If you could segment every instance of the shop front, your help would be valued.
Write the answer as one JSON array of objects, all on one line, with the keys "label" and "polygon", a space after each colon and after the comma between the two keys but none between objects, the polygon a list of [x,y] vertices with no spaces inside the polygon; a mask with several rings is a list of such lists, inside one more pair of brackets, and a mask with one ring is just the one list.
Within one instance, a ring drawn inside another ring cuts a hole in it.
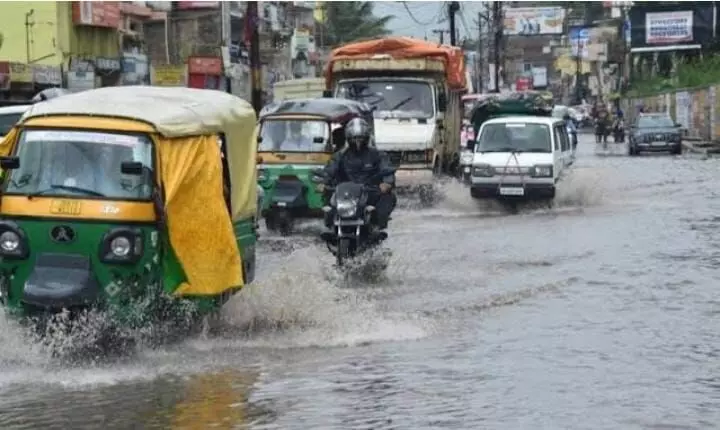
[{"label": "shop front", "polygon": [[10,90],[11,98],[17,100],[30,100],[34,95],[33,71],[29,65],[23,63],[13,62],[9,62],[10,80]]},{"label": "shop front", "polygon": [[150,69],[147,55],[133,52],[124,52],[122,55],[121,64],[122,70],[121,85],[150,85]]},{"label": "shop front", "polygon": [[122,70],[120,58],[102,57],[97,57],[94,62],[97,83],[99,87],[117,86],[120,82]]},{"label": "shop front", "polygon": [[44,65],[34,64],[32,67],[34,86],[34,93],[36,93],[49,88],[57,88],[62,87],[62,70],[60,66]]},{"label": "shop front", "polygon": [[76,57],[72,57],[69,64],[67,76],[67,89],[71,92],[80,92],[96,88],[96,76],[94,62],[88,60],[80,59]]},{"label": "shop front", "polygon": [[223,90],[226,88],[225,79],[223,76],[223,63],[221,57],[208,57],[195,56],[188,58],[187,68],[188,74],[187,86],[191,88]]}]

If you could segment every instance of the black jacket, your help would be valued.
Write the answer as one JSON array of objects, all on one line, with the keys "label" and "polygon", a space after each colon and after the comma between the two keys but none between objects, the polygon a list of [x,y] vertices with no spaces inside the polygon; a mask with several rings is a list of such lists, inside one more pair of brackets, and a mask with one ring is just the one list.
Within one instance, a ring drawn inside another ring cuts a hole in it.
[{"label": "black jacket", "polygon": [[367,185],[375,185],[381,182],[394,185],[395,181],[395,175],[393,174],[381,178],[381,181],[376,179],[370,183],[370,179],[381,171],[393,168],[386,154],[371,147],[369,147],[361,151],[355,151],[347,148],[335,153],[332,159],[325,168],[328,181],[338,183],[347,181]]}]

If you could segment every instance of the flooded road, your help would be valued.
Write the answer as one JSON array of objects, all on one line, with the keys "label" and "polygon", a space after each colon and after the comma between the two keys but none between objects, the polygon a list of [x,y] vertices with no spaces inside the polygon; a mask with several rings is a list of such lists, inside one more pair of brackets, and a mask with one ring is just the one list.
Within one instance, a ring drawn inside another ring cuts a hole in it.
[{"label": "flooded road", "polygon": [[595,154],[595,145],[583,136],[575,168],[563,184],[557,207],[508,215],[472,203],[466,189],[448,185],[446,201],[431,210],[398,209],[393,217],[388,245],[394,252],[385,278],[373,283],[348,283],[332,271],[329,253],[306,237],[289,243],[263,236],[259,282],[229,304],[225,314],[236,333],[195,339],[159,350],[144,350],[124,362],[71,367],[53,362],[6,323],[0,323],[0,429],[129,429],[133,428],[348,429],[709,429],[720,424],[720,304],[716,263],[720,255],[719,161],[667,156],[626,157],[620,148],[615,155]]}]

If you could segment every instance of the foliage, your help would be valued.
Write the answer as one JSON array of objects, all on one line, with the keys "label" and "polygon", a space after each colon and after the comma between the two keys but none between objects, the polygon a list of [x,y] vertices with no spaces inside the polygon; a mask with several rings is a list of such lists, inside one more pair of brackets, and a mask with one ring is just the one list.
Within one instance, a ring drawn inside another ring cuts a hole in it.
[{"label": "foliage", "polygon": [[386,25],[395,17],[389,16],[378,17],[373,14],[373,2],[351,2],[339,1],[339,2],[325,2],[325,23],[321,24],[323,37],[323,46],[336,47],[354,41],[376,38],[389,35],[391,32]]},{"label": "foliage", "polygon": [[677,71],[674,78],[659,77],[636,79],[631,83],[631,88],[628,95],[632,97],[657,94],[684,88],[690,88],[710,85],[720,83],[720,55],[714,55],[692,63],[682,63],[677,66]]}]

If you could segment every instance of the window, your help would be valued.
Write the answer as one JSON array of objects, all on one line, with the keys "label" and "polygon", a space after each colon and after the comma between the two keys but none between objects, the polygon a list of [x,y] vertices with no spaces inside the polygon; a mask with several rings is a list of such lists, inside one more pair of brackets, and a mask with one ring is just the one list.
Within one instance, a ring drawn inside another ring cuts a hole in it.
[{"label": "window", "polygon": [[376,107],[373,113],[376,118],[433,118],[435,111],[435,102],[430,84],[424,82],[410,81],[377,81],[359,81],[341,82],[338,87],[338,97],[346,98],[363,102]]},{"label": "window", "polygon": [[557,151],[562,151],[562,141],[560,128],[558,126],[554,126],[556,127],[553,127],[554,133],[554,150]]},{"label": "window", "polygon": [[[11,172],[6,190],[7,194],[72,197],[85,198],[90,197],[125,200],[150,200],[153,189],[153,152],[150,138],[143,135],[62,130],[25,130],[20,136],[16,155],[20,158],[20,167]],[[146,168],[142,175],[126,175],[121,173],[121,163],[126,162],[140,162]]]},{"label": "window", "polygon": [[329,146],[330,142],[330,135],[328,123],[318,120],[271,119],[263,121],[260,133],[261,139],[259,151],[270,152],[276,151],[289,152],[326,152],[331,151]]},{"label": "window", "polygon": [[674,124],[673,120],[668,116],[653,115],[653,116],[640,116],[637,122],[638,128],[673,128]]},{"label": "window", "polygon": [[561,148],[563,152],[569,151],[571,149],[571,145],[567,131],[566,125],[562,124],[564,125],[560,125],[556,126],[558,127],[561,139]]},{"label": "window", "polygon": [[14,113],[4,114],[0,115],[0,136],[4,136],[8,134],[14,125],[19,121],[23,114],[22,111],[18,113]]},{"label": "window", "polygon": [[550,128],[544,124],[517,122],[499,123],[487,124],[483,126],[476,147],[476,152],[535,152],[548,153],[552,152]]}]

